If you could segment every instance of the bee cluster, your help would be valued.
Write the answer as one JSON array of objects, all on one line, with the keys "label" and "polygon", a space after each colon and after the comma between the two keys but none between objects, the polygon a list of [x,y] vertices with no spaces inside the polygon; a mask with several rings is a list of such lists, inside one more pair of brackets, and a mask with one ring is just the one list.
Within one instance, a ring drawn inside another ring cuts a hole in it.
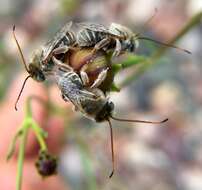
[{"label": "bee cluster", "polygon": [[[39,82],[43,81],[50,77],[54,78],[61,92],[63,99],[66,101],[70,100],[74,105],[76,110],[81,111],[84,115],[97,121],[98,122],[106,120],[111,116],[114,107],[112,102],[110,102],[106,96],[106,93],[110,91],[111,86],[113,82],[114,75],[112,72],[112,66],[110,57],[116,57],[127,51],[134,52],[137,47],[137,41],[136,36],[127,28],[118,24],[112,23],[109,28],[99,24],[83,23],[76,24],[78,31],[73,30],[73,23],[69,22],[56,33],[53,39],[47,42],[41,49],[36,51],[31,60],[30,64],[27,66],[23,58],[23,61],[26,69],[29,74],[28,79],[30,77]],[[14,34],[15,39],[21,53],[20,47]]]},{"label": "bee cluster", "polygon": [[134,33],[126,27],[118,24],[113,23],[108,27],[99,24],[85,23],[80,23],[74,24],[70,21],[56,33],[53,39],[47,42],[41,49],[36,51],[33,56],[28,66],[26,63],[23,54],[15,34],[15,27],[13,27],[13,35],[17,45],[24,65],[26,70],[29,74],[25,80],[16,102],[15,107],[17,110],[17,103],[28,78],[32,78],[38,82],[42,82],[48,79],[49,77],[54,79],[60,91],[64,101],[70,101],[75,106],[75,110],[81,112],[85,116],[98,122],[107,121],[110,127],[111,141],[112,165],[112,170],[110,177],[114,174],[114,169],[113,131],[112,130],[111,119],[125,122],[134,122],[158,124],[167,121],[168,119],[155,122],[149,121],[121,119],[113,116],[114,105],[107,96],[108,92],[110,92],[114,77],[111,60],[115,57],[127,52],[134,53],[138,46],[138,41],[139,39],[152,41],[159,44],[179,49],[189,53],[189,51],[179,48],[171,44],[166,44]]}]

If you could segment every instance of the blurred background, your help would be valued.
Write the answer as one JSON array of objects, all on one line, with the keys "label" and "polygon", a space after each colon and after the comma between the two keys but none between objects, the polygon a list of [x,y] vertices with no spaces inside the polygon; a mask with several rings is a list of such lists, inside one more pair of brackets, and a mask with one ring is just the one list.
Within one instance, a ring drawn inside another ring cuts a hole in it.
[{"label": "blurred background", "polygon": [[[103,189],[118,190],[131,190],[135,189],[142,190],[198,190],[202,188],[202,63],[202,26],[200,22],[177,41],[177,45],[192,51],[192,56],[171,48],[151,67],[128,83],[119,93],[112,93],[111,98],[115,104],[115,115],[124,118],[132,118],[150,120],[160,120],[168,117],[170,121],[161,125],[135,124],[121,123],[113,121],[116,161],[116,172],[112,179],[107,179],[111,168],[110,140],[108,126],[104,123],[97,124],[85,118],[81,114],[72,112],[71,105],[66,106],[62,102],[61,97],[55,86],[45,84],[49,96],[54,96],[54,103],[66,110],[66,114],[60,114],[52,117],[60,117],[60,123],[65,131],[61,136],[62,142],[61,149],[58,154],[60,158],[59,175],[65,185],[64,189],[89,190]],[[0,98],[1,104],[5,109],[8,91],[12,91],[12,84],[21,73],[25,73],[23,66],[20,62],[19,56],[11,33],[12,25],[16,25],[16,33],[26,58],[30,57],[33,51],[42,45],[65,23],[69,21],[79,22],[84,21],[108,24],[114,22],[122,24],[130,28],[135,32],[140,32],[144,35],[163,41],[168,41],[178,34],[193,16],[202,11],[202,0],[95,0],[59,0],[55,1],[47,0],[0,0]],[[136,54],[149,56],[160,47],[150,42],[140,42],[140,47]],[[115,80],[120,85],[132,73],[137,70],[136,66],[118,73]],[[145,27],[145,22],[153,15],[155,8],[159,9],[156,15]],[[55,122],[51,127],[52,135],[59,124]],[[2,126],[6,127],[3,119],[0,119],[0,134]],[[49,128],[50,118],[42,124]],[[18,123],[12,126],[14,132],[19,127]],[[14,105],[16,94],[11,101]],[[14,109],[11,105],[7,110]]]}]

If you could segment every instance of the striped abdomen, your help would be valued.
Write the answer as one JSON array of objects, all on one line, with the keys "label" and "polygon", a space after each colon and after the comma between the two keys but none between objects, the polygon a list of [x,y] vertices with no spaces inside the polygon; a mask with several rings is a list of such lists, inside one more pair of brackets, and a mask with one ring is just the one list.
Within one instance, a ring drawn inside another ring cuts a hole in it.
[{"label": "striped abdomen", "polygon": [[76,108],[86,116],[92,118],[94,118],[97,114],[103,107],[106,104],[107,100],[105,97],[101,97],[101,95],[92,91],[87,90],[83,85],[81,80],[78,74],[77,74],[73,71],[68,71],[70,72],[66,72],[58,73],[57,79],[57,83],[61,92],[63,96],[64,97],[68,99],[73,103]]},{"label": "striped abdomen", "polygon": [[54,48],[56,48],[64,45],[67,46],[71,46],[71,45],[75,44],[76,40],[75,36],[74,36],[73,32],[69,31],[56,43],[56,44]]},{"label": "striped abdomen", "polygon": [[93,31],[88,29],[82,29],[84,30],[80,30],[77,35],[77,41],[79,46],[82,47],[88,47],[93,46],[106,37],[107,34],[97,31]]},{"label": "striped abdomen", "polygon": [[64,72],[59,74],[57,83],[62,93],[63,94],[71,100],[77,99],[80,93],[80,92],[83,88],[82,82],[79,76],[73,71],[68,71],[70,72]]}]

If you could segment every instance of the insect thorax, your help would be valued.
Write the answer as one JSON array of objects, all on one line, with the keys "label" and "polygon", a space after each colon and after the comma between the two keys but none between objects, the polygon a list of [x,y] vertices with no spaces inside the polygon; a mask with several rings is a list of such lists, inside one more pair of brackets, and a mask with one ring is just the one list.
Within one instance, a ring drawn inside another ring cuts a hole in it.
[{"label": "insect thorax", "polygon": [[107,101],[100,111],[97,113],[95,118],[96,122],[100,122],[108,120],[112,114],[113,110],[114,110],[114,106],[113,102],[111,102]]},{"label": "insect thorax", "polygon": [[39,82],[41,82],[45,80],[45,76],[41,68],[42,53],[42,49],[37,49],[39,50],[36,50],[33,54],[31,58],[30,63],[28,67],[29,69],[29,73],[31,77],[35,80]]}]

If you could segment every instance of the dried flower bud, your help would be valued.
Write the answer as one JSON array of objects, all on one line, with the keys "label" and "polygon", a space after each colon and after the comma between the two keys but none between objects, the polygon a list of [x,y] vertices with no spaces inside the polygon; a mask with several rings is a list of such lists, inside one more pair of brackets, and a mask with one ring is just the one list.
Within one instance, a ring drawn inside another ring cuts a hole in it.
[{"label": "dried flower bud", "polygon": [[41,176],[45,177],[53,175],[57,173],[57,158],[55,156],[51,155],[46,151],[40,151],[39,154],[38,159],[35,164],[38,171]]},{"label": "dried flower bud", "polygon": [[71,51],[71,53],[66,56],[66,62],[79,74],[81,70],[86,72],[89,78],[89,82],[88,86],[91,86],[93,83],[97,78],[101,71],[102,71],[108,68],[107,75],[106,79],[103,82],[98,88],[100,88],[103,92],[110,91],[111,87],[112,84],[114,79],[114,75],[111,68],[111,60],[109,59],[109,55],[106,54],[106,52],[102,51],[101,50],[95,53],[92,52],[93,48],[86,48],[84,49],[78,49],[80,50]]}]

